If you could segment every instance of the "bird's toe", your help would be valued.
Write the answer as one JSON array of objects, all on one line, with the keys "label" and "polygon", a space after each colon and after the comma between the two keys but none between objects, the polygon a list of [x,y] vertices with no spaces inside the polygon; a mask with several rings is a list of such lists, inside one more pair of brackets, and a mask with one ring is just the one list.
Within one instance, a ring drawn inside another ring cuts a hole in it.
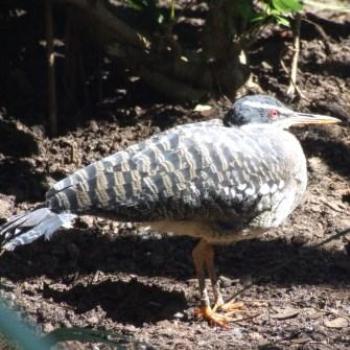
[{"label": "bird's toe", "polygon": [[229,327],[229,323],[234,320],[228,315],[222,314],[220,314],[215,311],[209,306],[204,306],[197,308],[195,311],[195,315],[200,318],[205,319],[209,324],[213,326],[217,326],[228,329]]},{"label": "bird's toe", "polygon": [[229,301],[225,303],[216,303],[214,307],[213,306],[213,311],[217,311],[217,310],[224,313],[226,315],[231,315],[238,312],[245,310],[245,305],[243,302],[239,302]]}]

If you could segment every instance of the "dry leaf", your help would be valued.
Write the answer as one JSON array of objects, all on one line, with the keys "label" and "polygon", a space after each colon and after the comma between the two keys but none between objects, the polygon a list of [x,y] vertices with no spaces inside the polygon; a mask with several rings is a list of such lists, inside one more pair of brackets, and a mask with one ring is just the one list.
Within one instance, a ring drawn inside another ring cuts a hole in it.
[{"label": "dry leaf", "polygon": [[270,316],[275,319],[282,320],[292,318],[298,315],[300,311],[297,309],[289,307],[288,307],[284,309],[276,309],[277,313],[273,315]]},{"label": "dry leaf", "polygon": [[344,328],[349,326],[349,323],[347,319],[340,317],[339,317],[332,320],[324,319],[324,325],[328,328]]}]

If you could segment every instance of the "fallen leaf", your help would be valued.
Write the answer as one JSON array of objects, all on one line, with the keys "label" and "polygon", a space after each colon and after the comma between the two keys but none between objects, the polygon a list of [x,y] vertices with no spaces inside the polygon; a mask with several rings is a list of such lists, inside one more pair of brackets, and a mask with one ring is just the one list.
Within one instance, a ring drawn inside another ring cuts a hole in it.
[{"label": "fallen leaf", "polygon": [[324,319],[324,325],[328,328],[344,328],[349,326],[349,322],[347,319],[340,317],[339,317],[332,320]]},{"label": "fallen leaf", "polygon": [[297,309],[289,307],[288,307],[284,309],[276,309],[277,313],[270,316],[274,319],[282,320],[292,318],[298,315],[300,311]]}]

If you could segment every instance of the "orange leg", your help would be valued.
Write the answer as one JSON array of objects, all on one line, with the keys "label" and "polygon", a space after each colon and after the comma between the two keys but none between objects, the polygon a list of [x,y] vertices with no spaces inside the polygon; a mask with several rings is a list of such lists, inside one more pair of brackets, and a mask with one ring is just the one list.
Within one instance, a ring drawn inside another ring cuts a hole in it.
[{"label": "orange leg", "polygon": [[195,247],[192,252],[192,255],[195,269],[199,284],[200,295],[201,299],[201,304],[204,306],[210,306],[210,302],[206,286],[205,279],[205,257],[208,245],[205,241],[201,240]]},{"label": "orange leg", "polygon": [[[197,315],[202,317],[208,321],[209,323],[223,327],[227,327],[227,324],[233,319],[229,316],[243,306],[242,304],[230,303],[224,305],[223,299],[220,292],[219,283],[215,270],[214,261],[214,251],[212,246],[202,239],[193,250],[192,254],[196,272],[199,282],[199,286],[201,301],[201,305],[197,313]],[[208,293],[205,282],[205,268],[207,270],[211,283],[215,300],[215,304],[214,308],[211,308]],[[220,314],[215,310],[220,309],[226,312],[226,314]]]}]

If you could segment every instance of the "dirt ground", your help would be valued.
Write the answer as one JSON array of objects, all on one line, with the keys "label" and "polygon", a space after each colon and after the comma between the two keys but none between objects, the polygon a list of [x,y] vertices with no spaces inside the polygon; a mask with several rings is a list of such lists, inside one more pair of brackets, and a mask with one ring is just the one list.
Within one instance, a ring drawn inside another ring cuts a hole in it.
[{"label": "dirt ground", "polygon": [[[317,243],[339,230],[350,227],[350,134],[349,123],[337,126],[312,128],[295,131],[300,139],[308,158],[309,184],[305,201],[282,227],[256,240],[241,242],[233,246],[217,247],[217,268],[221,275],[224,297],[229,297],[251,283],[250,287],[237,297],[246,304],[246,309],[227,330],[210,326],[195,317],[193,311],[198,301],[197,286],[191,259],[191,250],[196,242],[188,237],[173,237],[160,233],[140,231],[130,223],[120,223],[89,217],[81,218],[74,229],[62,232],[49,241],[40,241],[0,256],[1,295],[27,319],[36,323],[44,333],[60,327],[83,327],[107,330],[132,337],[158,349],[350,349],[350,234],[319,248],[313,248]],[[61,178],[75,169],[145,138],[154,133],[180,123],[214,117],[215,111],[204,115],[194,113],[192,107],[157,102],[145,104],[132,102],[128,107],[115,107],[102,117],[96,117],[52,140],[43,138],[40,127],[26,124],[16,119],[9,122],[1,119],[0,172],[0,216],[4,219],[10,215],[32,207],[41,201],[50,183]],[[299,66],[298,85],[306,97],[290,104],[299,110],[330,114],[343,118],[350,115],[350,15],[335,16],[322,13],[308,18],[324,28],[322,32],[314,24],[302,22],[302,48]],[[289,70],[292,39],[288,30],[268,30],[252,49],[251,62],[255,82],[260,85],[264,93],[275,94],[287,103],[288,76],[281,64],[282,60]],[[67,343],[67,349],[108,349],[106,345]],[[246,91],[251,93],[256,87],[251,86]]]}]

